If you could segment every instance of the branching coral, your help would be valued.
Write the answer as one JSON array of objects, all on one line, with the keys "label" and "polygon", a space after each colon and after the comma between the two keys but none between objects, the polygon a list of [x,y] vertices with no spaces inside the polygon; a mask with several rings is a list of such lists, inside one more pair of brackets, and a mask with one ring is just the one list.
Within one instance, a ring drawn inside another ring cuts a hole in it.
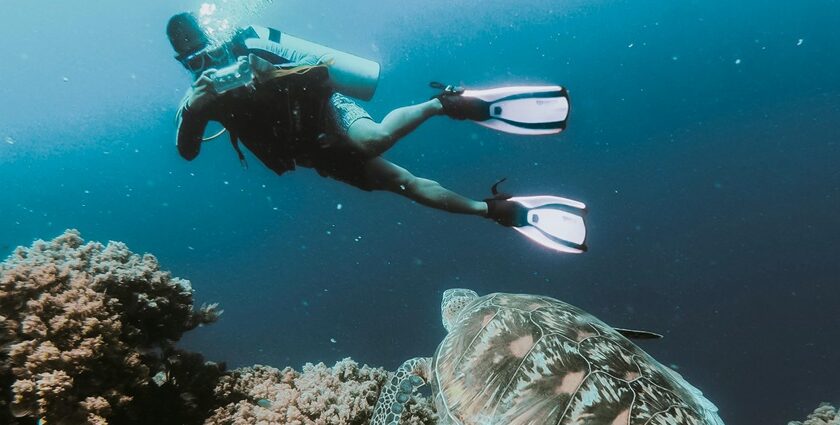
[{"label": "branching coral", "polygon": [[808,415],[807,419],[803,422],[789,422],[788,425],[840,425],[840,411],[828,403],[822,403],[814,412]]},{"label": "branching coral", "polygon": [[8,404],[15,417],[39,417],[52,424],[60,422],[102,424],[113,415],[129,416],[135,394],[146,394],[152,376],[168,367],[166,359],[178,354],[171,345],[185,332],[201,324],[213,322],[219,316],[215,304],[194,311],[191,283],[161,270],[155,256],[134,254],[121,242],[111,242],[107,245],[93,242],[85,244],[77,231],[70,230],[52,241],[37,241],[30,248],[19,247],[0,267],[0,382],[9,384],[11,392],[0,395],[0,403]]},{"label": "branching coral", "polygon": [[[332,366],[306,364],[300,372],[288,368],[281,370],[263,366],[242,369],[223,375],[224,367],[204,362],[201,355],[178,350],[172,345],[185,332],[201,324],[213,322],[218,315],[215,304],[194,311],[192,290],[188,281],[169,276],[152,255],[135,255],[121,242],[85,243],[77,231],[68,231],[50,242],[38,241],[28,248],[19,247],[0,267],[0,382],[4,391],[0,396],[0,423],[30,424],[35,417],[52,424],[210,424],[368,424],[380,390],[389,377],[387,370],[360,366],[348,358]],[[435,413],[426,399],[419,396],[410,401],[403,415],[404,423],[415,425],[434,423]]]},{"label": "branching coral", "polygon": [[[235,370],[220,380],[216,390],[217,398],[224,404],[204,423],[208,425],[295,424],[301,425],[342,424],[368,424],[379,393],[390,374],[383,369],[360,366],[350,359],[344,359],[331,368],[321,363],[316,365],[306,364],[301,372],[288,368],[281,370],[265,366],[257,366]],[[436,423],[433,410],[425,398],[419,396],[410,401],[403,415],[403,423],[416,425]]]}]

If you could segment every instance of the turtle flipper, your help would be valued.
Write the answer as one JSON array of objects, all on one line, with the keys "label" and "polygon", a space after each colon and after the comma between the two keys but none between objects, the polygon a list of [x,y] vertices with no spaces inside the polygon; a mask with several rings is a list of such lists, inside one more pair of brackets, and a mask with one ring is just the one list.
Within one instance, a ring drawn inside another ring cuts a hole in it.
[{"label": "turtle flipper", "polygon": [[419,357],[405,361],[397,370],[381,391],[371,421],[371,425],[399,425],[401,415],[407,402],[415,390],[426,384],[430,376],[429,372],[432,359]]},{"label": "turtle flipper", "polygon": [[642,330],[627,329],[623,328],[614,328],[617,332],[626,338],[631,340],[635,339],[639,340],[658,339],[663,338],[663,335],[654,332]]}]

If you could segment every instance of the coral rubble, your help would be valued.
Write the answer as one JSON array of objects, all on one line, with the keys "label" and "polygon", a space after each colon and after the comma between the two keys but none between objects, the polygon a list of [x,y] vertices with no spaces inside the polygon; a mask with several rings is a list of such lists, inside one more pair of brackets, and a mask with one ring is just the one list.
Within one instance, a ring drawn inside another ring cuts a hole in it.
[{"label": "coral rubble", "polygon": [[[359,365],[349,358],[338,362],[331,368],[323,364],[306,364],[300,372],[289,368],[281,370],[265,366],[257,366],[235,370],[221,379],[216,389],[218,399],[222,404],[205,423],[206,425],[287,424],[311,425],[318,424],[336,424],[359,425],[369,423],[380,390],[389,377],[389,373],[383,369]],[[403,414],[403,423],[416,425],[437,423],[434,411],[427,399],[416,395],[408,404]]]},{"label": "coral rubble", "polygon": [[828,403],[822,403],[814,412],[808,415],[807,419],[803,422],[799,422],[793,421],[788,423],[788,425],[840,425],[840,411]]},{"label": "coral rubble", "polygon": [[[30,423],[32,417],[51,423],[77,423],[106,424],[109,417],[122,417],[127,424],[138,404],[134,398],[147,399],[156,373],[172,374],[171,366],[181,354],[171,345],[185,332],[201,324],[213,322],[219,314],[214,306],[205,306],[197,311],[193,309],[193,291],[188,281],[176,278],[161,270],[155,256],[133,254],[123,243],[114,242],[104,245],[95,242],[85,243],[76,230],[69,230],[52,241],[36,241],[30,248],[20,247],[0,265],[0,381],[7,390],[0,394],[0,419],[5,423]],[[166,379],[157,388],[165,388]]]}]

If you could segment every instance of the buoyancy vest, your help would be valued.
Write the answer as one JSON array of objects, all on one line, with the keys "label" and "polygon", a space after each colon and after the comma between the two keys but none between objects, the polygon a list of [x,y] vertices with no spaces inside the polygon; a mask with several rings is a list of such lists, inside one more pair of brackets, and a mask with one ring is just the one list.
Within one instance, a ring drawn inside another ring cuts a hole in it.
[{"label": "buoyancy vest", "polygon": [[239,89],[223,94],[212,111],[212,119],[221,123],[230,133],[231,141],[239,156],[244,163],[244,156],[239,148],[239,141],[269,168],[279,174],[295,169],[295,159],[309,154],[314,149],[317,138],[327,130],[325,113],[332,90],[327,83],[328,75],[326,68],[317,67],[300,74],[293,74],[256,84],[253,89]]}]

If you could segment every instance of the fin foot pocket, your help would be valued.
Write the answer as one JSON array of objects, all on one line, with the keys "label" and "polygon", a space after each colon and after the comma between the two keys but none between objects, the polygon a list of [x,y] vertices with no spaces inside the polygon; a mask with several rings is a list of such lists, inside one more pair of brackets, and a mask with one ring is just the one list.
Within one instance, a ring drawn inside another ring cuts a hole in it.
[{"label": "fin foot pocket", "polygon": [[567,90],[563,87],[555,85],[539,86],[511,86],[480,90],[466,89],[462,87],[434,82],[429,85],[442,92],[435,96],[443,105],[445,114],[455,119],[476,121],[480,125],[502,132],[523,135],[546,135],[559,133],[565,129],[570,109],[570,103]]},{"label": "fin foot pocket", "polygon": [[580,202],[565,198],[550,195],[522,197],[514,197],[498,192],[498,186],[505,178],[494,184],[491,190],[494,196],[485,200],[488,206],[487,218],[491,219],[507,227],[511,227],[522,235],[543,246],[560,252],[573,253],[587,252],[586,239],[587,232],[584,217],[586,213],[586,205]]},{"label": "fin foot pocket", "polygon": [[433,88],[441,90],[441,93],[433,97],[438,99],[441,103],[443,107],[443,113],[451,118],[458,120],[463,120],[484,121],[490,119],[490,105],[482,99],[469,96],[464,96],[465,88],[451,85],[446,85],[437,82],[433,82],[429,84]]}]

